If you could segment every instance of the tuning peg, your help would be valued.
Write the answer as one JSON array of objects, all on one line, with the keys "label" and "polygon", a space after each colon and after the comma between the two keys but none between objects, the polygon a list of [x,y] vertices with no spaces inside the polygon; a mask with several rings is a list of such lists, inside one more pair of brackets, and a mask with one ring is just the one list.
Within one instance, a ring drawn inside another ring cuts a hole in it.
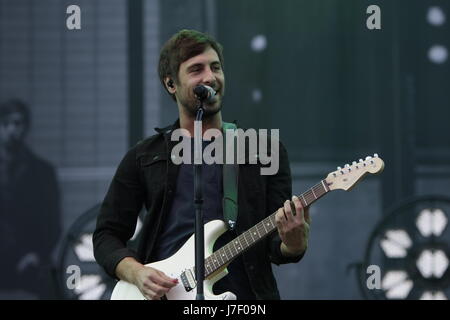
[{"label": "tuning peg", "polygon": [[356,161],[353,161],[352,164],[353,166],[357,164]]},{"label": "tuning peg", "polygon": [[362,163],[364,161],[361,159],[359,159],[359,162]]},{"label": "tuning peg", "polygon": [[373,158],[371,156],[367,156],[365,160],[369,160]]},{"label": "tuning peg", "polygon": [[339,165],[337,168],[338,172],[339,171],[342,169]]},{"label": "tuning peg", "polygon": [[374,158],[378,158],[379,157],[377,153],[375,153],[374,156]]},{"label": "tuning peg", "polygon": [[347,168],[351,166],[349,164],[345,164],[345,168]]}]

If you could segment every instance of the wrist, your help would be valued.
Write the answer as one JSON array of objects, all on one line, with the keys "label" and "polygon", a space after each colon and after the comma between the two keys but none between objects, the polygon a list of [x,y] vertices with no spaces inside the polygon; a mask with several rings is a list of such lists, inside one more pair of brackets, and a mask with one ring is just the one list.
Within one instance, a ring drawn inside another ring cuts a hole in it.
[{"label": "wrist", "polygon": [[143,265],[141,264],[133,258],[131,257],[127,257],[120,261],[119,263],[116,270],[116,275],[117,275],[119,279],[124,280],[131,283],[136,284],[138,277],[139,272],[143,267]]}]

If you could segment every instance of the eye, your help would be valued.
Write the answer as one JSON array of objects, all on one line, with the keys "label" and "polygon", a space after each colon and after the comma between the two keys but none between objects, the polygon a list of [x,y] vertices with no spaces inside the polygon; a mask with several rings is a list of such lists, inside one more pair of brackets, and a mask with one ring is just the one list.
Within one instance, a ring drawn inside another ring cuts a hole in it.
[{"label": "eye", "polygon": [[202,67],[200,66],[194,66],[188,70],[190,71],[188,72],[192,73],[196,73],[201,71],[202,69]]}]

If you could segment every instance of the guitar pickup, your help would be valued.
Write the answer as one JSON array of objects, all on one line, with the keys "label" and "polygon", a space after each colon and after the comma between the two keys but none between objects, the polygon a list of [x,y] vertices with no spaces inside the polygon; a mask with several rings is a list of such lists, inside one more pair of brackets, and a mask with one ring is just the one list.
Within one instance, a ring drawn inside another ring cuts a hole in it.
[{"label": "guitar pickup", "polygon": [[190,269],[188,269],[183,272],[182,273],[180,277],[184,287],[186,288],[184,289],[188,292],[192,290],[196,287],[196,283],[194,275]]}]

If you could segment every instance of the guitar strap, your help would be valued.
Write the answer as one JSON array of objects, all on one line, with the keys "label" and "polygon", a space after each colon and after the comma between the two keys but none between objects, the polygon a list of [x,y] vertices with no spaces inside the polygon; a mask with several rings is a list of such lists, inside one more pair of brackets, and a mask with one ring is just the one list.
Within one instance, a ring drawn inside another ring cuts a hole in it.
[{"label": "guitar strap", "polygon": [[239,166],[237,162],[237,140],[235,135],[234,138],[234,159],[233,164],[226,164],[226,130],[237,130],[236,124],[232,123],[223,122],[222,130],[223,134],[223,157],[224,161],[223,166],[223,203],[222,201],[223,209],[224,220],[232,231],[234,229],[237,218],[238,210],[238,176]]}]

